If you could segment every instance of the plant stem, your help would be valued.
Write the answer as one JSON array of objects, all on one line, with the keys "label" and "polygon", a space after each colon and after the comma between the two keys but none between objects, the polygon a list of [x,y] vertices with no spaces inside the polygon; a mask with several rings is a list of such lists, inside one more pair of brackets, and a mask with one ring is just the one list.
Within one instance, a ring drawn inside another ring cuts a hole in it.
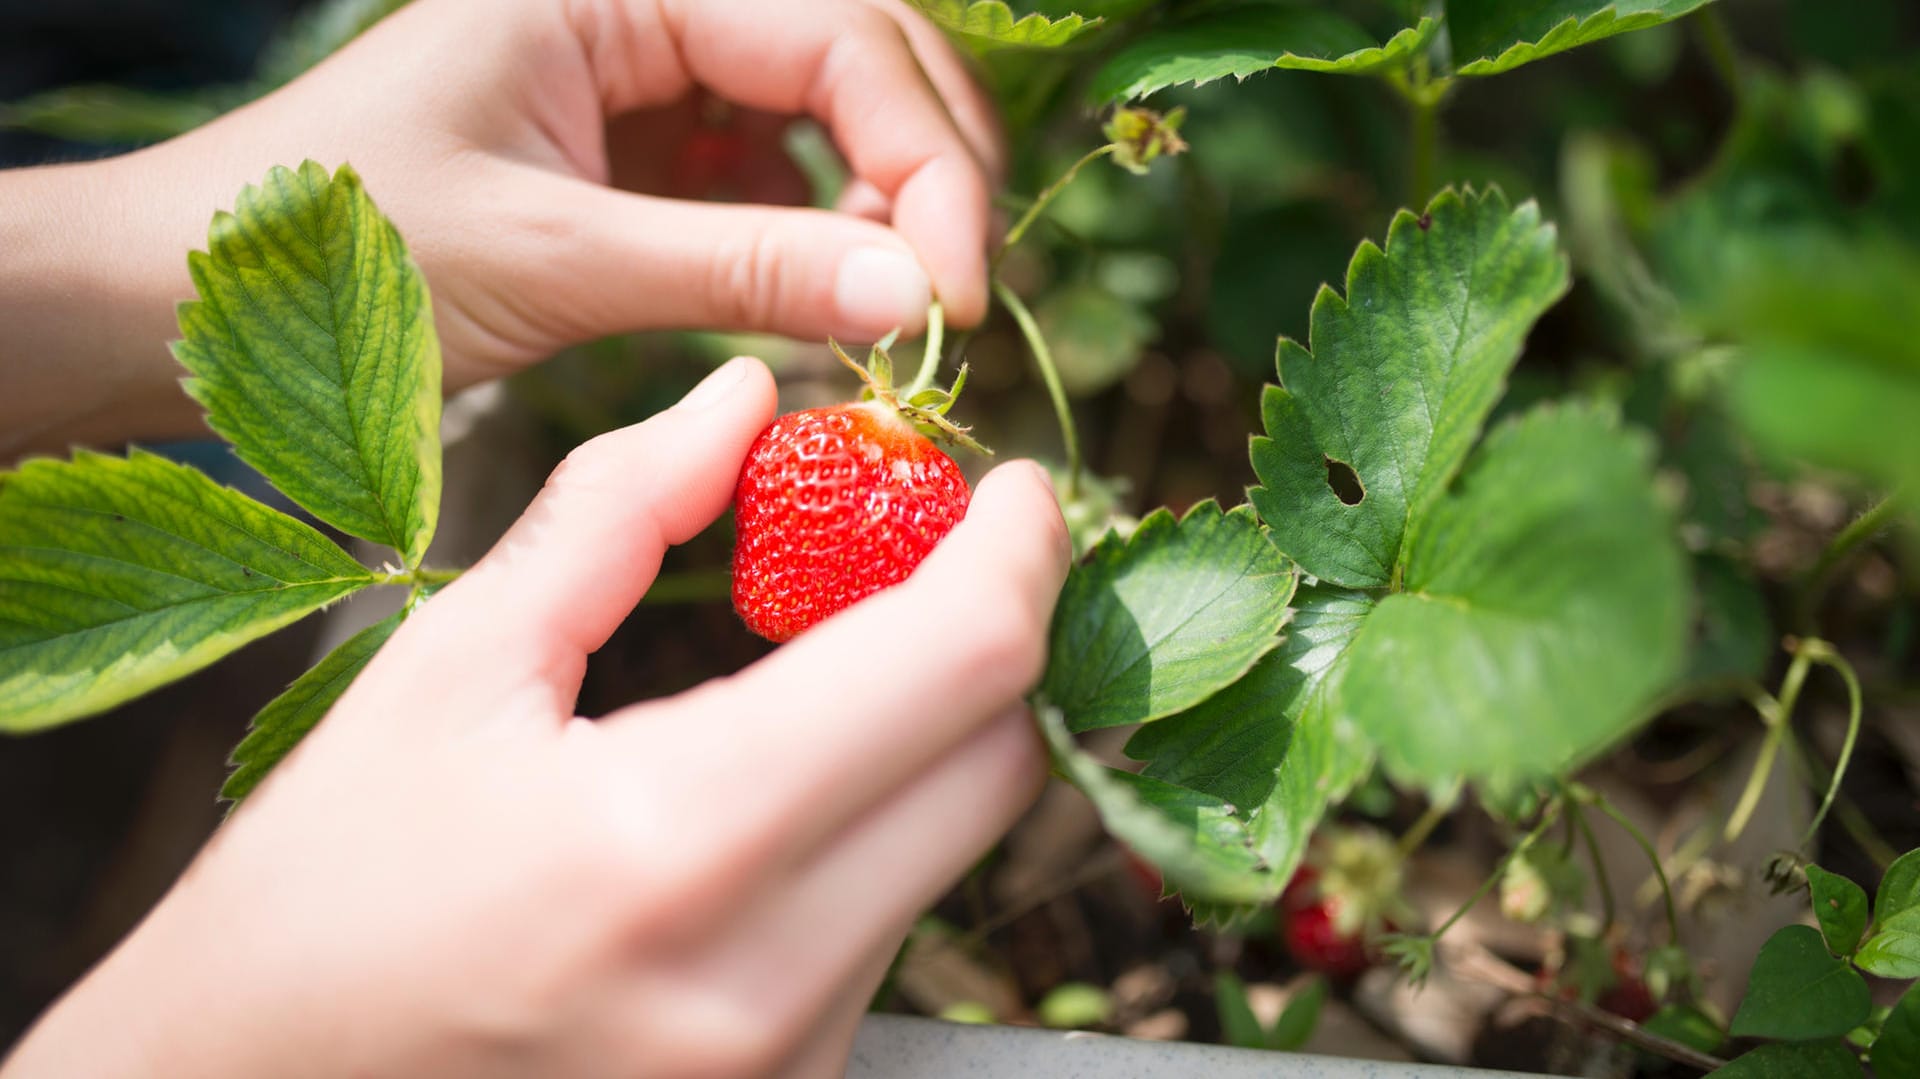
[{"label": "plant stem", "polygon": [[1846,685],[1849,702],[1849,714],[1847,731],[1824,797],[1800,844],[1803,851],[1808,847],[1835,801],[1856,744],[1860,728],[1863,708],[1862,692],[1857,676],[1850,663],[1825,641],[1815,639],[1802,642],[1800,653],[1836,671]]},{"label": "plant stem", "polygon": [[1711,65],[1728,90],[1737,112],[1745,105],[1745,79],[1738,51],[1722,14],[1717,7],[1708,6],[1697,13],[1692,25]]},{"label": "plant stem", "polygon": [[944,309],[940,300],[936,299],[929,304],[927,315],[927,327],[923,345],[923,355],[920,367],[914,379],[901,393],[901,397],[908,399],[919,392],[930,387],[937,377],[944,346]]},{"label": "plant stem", "polygon": [[1388,81],[1408,106],[1410,127],[1409,204],[1415,208],[1424,207],[1433,193],[1439,138],[1438,113],[1452,86],[1448,77],[1431,78],[1431,61],[1424,55],[1415,58],[1410,75],[1395,72]]},{"label": "plant stem", "polygon": [[1101,146],[1082,156],[1048,187],[1040,193],[1022,216],[1007,233],[1000,251],[994,255],[992,266],[997,269],[1006,252],[1018,243],[1055,198],[1073,181],[1085,166],[1113,152],[1116,148],[1110,143]]},{"label": "plant stem", "polygon": [[1438,142],[1438,121],[1439,99],[1423,94],[1416,100],[1410,101],[1410,149],[1411,155],[1410,182],[1410,205],[1414,208],[1424,207],[1431,196],[1434,184]]},{"label": "plant stem", "polygon": [[1594,832],[1577,802],[1571,802],[1568,808],[1570,821],[1575,822],[1588,850],[1595,877],[1595,882],[1602,898],[1603,916],[1602,936],[1615,924],[1617,913],[1615,899],[1612,892],[1603,857]]},{"label": "plant stem", "polygon": [[1450,796],[1434,800],[1419,818],[1400,837],[1397,844],[1398,857],[1404,861],[1422,845],[1436,827],[1453,810],[1454,798]]},{"label": "plant stem", "polygon": [[1068,477],[1064,498],[1068,502],[1077,499],[1082,467],[1078,438],[1069,403],[1049,348],[1030,311],[1015,292],[996,278],[992,286],[994,294],[1012,315],[1033,355],[1051,400],[1061,432],[1068,469]]},{"label": "plant stem", "polygon": [[1583,786],[1575,785],[1578,799],[1592,805],[1626,831],[1647,857],[1660,884],[1669,929],[1670,943],[1677,944],[1679,933],[1677,910],[1669,879],[1657,850],[1641,829],[1615,807],[1604,795]]},{"label": "plant stem", "polygon": [[1814,628],[1818,606],[1839,566],[1853,551],[1888,527],[1900,507],[1896,493],[1885,496],[1867,509],[1836,536],[1822,552],[1813,568],[1809,572],[1795,599],[1795,627],[1802,633],[1811,633]]},{"label": "plant stem", "polygon": [[1761,695],[1752,703],[1767,727],[1767,734],[1748,780],[1723,832],[1724,841],[1730,843],[1737,839],[1748,823],[1764,790],[1782,741],[1786,735],[1797,699],[1805,682],[1812,660],[1805,652],[1796,650],[1795,656],[1783,681],[1778,698]]},{"label": "plant stem", "polygon": [[1523,855],[1553,825],[1562,802],[1557,799],[1543,809],[1540,820],[1502,859],[1495,869],[1463,904],[1436,929],[1428,935],[1428,939],[1435,942],[1485,897],[1502,877],[1513,860]]},{"label": "plant stem", "polygon": [[431,586],[442,586],[459,578],[465,571],[461,569],[442,570],[423,567],[414,569],[376,574],[374,583],[381,585],[405,586],[416,589]]}]

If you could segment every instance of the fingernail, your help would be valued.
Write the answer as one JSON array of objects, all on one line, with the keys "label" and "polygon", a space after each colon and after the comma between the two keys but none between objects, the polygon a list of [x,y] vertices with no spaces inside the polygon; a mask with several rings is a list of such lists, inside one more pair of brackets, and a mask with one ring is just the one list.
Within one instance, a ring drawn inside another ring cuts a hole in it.
[{"label": "fingernail", "polygon": [[916,258],[899,250],[881,247],[857,248],[843,258],[836,277],[835,300],[841,317],[851,330],[863,330],[877,335],[913,321],[923,314],[931,299],[930,280]]},{"label": "fingernail", "polygon": [[736,357],[708,375],[683,397],[678,407],[691,410],[704,409],[722,400],[744,377],[748,360],[743,357]]}]

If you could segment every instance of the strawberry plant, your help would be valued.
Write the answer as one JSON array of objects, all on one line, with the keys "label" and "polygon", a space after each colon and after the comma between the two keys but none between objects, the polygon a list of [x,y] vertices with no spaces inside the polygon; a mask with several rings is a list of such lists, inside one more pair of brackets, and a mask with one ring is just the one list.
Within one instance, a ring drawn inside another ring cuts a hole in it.
[{"label": "strawberry plant", "polygon": [[[1255,1017],[1241,974],[1222,966],[1202,979],[1223,1039],[1248,1047],[1295,1048],[1380,965],[1422,982],[1488,959],[1460,938],[1497,888],[1501,916],[1551,943],[1493,980],[1644,1053],[1725,1076],[1920,1074],[1920,872],[1911,807],[1871,813],[1856,796],[1864,744],[1891,756],[1913,688],[1912,491],[1920,466],[1920,68],[1799,1],[1787,25],[1711,0],[1316,0],[1312,3],[912,0],[977,61],[1017,147],[1005,241],[992,260],[994,310],[982,326],[949,335],[935,304],[914,380],[895,388],[891,338],[868,354],[861,401],[784,417],[758,443],[737,492],[732,598],[749,628],[777,642],[908,573],[966,509],[962,468],[922,436],[983,440],[1049,457],[1080,557],[1060,596],[1034,710],[1058,776],[1080,789],[1137,874],[1221,939],[1274,935],[1290,967],[1323,973],[1274,1021]],[[24,733],[117,705],[365,587],[401,586],[418,602],[452,573],[425,565],[439,503],[438,360],[425,283],[349,168],[276,171],[215,220],[176,350],[212,428],[278,489],[328,527],[392,549],[391,564],[364,567],[315,529],[148,451],[26,463],[0,483],[0,728]],[[348,640],[257,715],[223,794],[241,798],[316,722],[412,607]],[[1692,954],[1732,893],[1757,898],[1767,882],[1809,894],[1800,921],[1754,934],[1732,975]],[[1470,821],[1497,841],[1475,886],[1415,912],[1412,867],[1447,820]],[[1654,831],[1600,777],[1687,766],[1680,787],[1728,796]],[[1061,1024],[1119,1026],[1126,1006],[1082,973],[1043,1013]],[[1206,447],[1201,480],[1159,466],[1167,430]],[[855,503],[892,524],[873,548],[836,545]],[[7,113],[8,122],[58,128],[66,99],[52,94]]]}]

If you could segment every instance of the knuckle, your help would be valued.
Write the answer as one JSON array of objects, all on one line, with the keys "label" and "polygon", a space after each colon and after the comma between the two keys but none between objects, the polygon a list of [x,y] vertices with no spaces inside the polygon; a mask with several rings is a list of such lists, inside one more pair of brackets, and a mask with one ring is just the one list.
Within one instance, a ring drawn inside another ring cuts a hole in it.
[{"label": "knuckle", "polygon": [[707,290],[713,317],[728,325],[746,329],[765,329],[771,325],[775,315],[782,307],[781,246],[773,229],[761,228],[725,242],[712,260]]},{"label": "knuckle", "polygon": [[911,43],[904,28],[897,19],[880,8],[865,4],[855,4],[847,12],[846,27],[853,39],[861,42],[868,48],[894,52],[911,52]]}]

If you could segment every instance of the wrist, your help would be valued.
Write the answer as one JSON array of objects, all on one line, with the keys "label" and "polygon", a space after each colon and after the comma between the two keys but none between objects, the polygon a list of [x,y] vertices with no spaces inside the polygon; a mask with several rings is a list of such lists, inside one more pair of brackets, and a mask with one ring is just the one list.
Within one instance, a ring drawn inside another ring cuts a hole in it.
[{"label": "wrist", "polygon": [[0,340],[6,340],[7,362],[0,385],[0,457],[11,458],[32,451],[60,451],[73,442],[114,443],[130,437],[168,437],[199,431],[198,409],[178,388],[180,372],[167,347],[176,333],[173,306],[191,294],[184,248],[162,249],[152,220],[167,213],[143,178],[139,155],[93,162],[0,172]]}]

